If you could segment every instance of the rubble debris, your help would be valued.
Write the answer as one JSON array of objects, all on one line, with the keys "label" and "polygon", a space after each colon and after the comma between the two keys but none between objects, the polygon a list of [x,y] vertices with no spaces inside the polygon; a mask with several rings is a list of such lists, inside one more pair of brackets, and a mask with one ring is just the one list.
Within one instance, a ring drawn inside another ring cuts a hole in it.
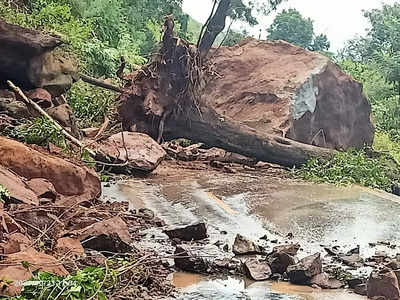
[{"label": "rubble debris", "polygon": [[264,281],[269,279],[272,274],[272,272],[270,267],[266,261],[259,261],[259,260],[255,258],[251,258],[247,260],[246,260],[244,264],[243,265],[244,272],[248,278],[249,278],[256,281]]},{"label": "rubble debris", "polygon": [[109,162],[117,165],[113,167],[113,171],[116,172],[124,173],[135,170],[138,171],[150,172],[154,170],[166,156],[164,149],[151,138],[144,134],[133,132],[122,132],[111,136],[97,145],[99,151],[109,158]]},{"label": "rubble debris", "polygon": [[295,265],[288,266],[287,270],[287,274],[289,279],[291,283],[296,284],[304,285],[309,284],[312,278],[317,275],[322,273],[322,264],[320,256],[320,252],[315,254],[301,259],[299,263]]},{"label": "rubble debris", "polygon": [[74,202],[84,201],[89,201],[98,197],[101,193],[101,186],[100,181],[96,173],[92,170],[85,166],[81,166],[73,163],[66,160],[44,152],[40,152],[19,142],[2,137],[0,137],[0,165],[12,171],[18,175],[28,180],[36,178],[41,178],[46,179],[53,184],[54,188],[61,197],[61,202],[66,202],[70,200]]},{"label": "rubble debris", "polygon": [[232,248],[232,252],[236,255],[246,255],[257,254],[262,253],[261,248],[253,242],[249,240],[243,236],[239,234],[237,234],[233,245]]},{"label": "rubble debris", "polygon": [[174,257],[175,267],[181,270],[189,272],[200,273],[206,272],[207,268],[208,268],[207,264],[203,258],[194,255],[190,249],[190,246],[186,245],[177,245],[174,253]]},{"label": "rubble debris", "polygon": [[387,269],[382,269],[384,270],[376,271],[372,272],[368,280],[367,285],[367,292],[368,298],[380,297],[384,297],[384,299],[389,300],[400,299],[400,293],[399,284],[396,276],[394,272]]},{"label": "rubble debris", "polygon": [[184,241],[201,240],[207,238],[207,230],[206,226],[204,222],[199,222],[201,223],[197,223],[183,227],[165,230],[164,233],[171,239],[177,238]]},{"label": "rubble debris", "polygon": [[311,285],[315,285],[323,289],[338,289],[342,287],[343,285],[339,280],[335,279],[330,279],[329,276],[325,273],[321,273],[312,277],[311,281],[310,282]]}]

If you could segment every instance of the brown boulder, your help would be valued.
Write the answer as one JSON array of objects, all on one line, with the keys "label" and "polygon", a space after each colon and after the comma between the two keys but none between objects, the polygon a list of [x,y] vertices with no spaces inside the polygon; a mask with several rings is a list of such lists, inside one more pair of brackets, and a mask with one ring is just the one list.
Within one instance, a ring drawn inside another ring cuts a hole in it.
[{"label": "brown boulder", "polygon": [[[8,255],[5,260],[4,259],[0,265],[0,279],[3,281],[12,281],[16,283],[30,279],[32,277],[32,273],[36,271],[47,272],[55,275],[64,276],[68,275],[68,273],[61,263],[59,262],[53,257],[43,253],[38,252],[32,248],[30,248],[23,251]],[[0,291],[1,295],[13,296],[19,293],[21,289],[21,285],[12,284],[6,289]]]},{"label": "brown boulder", "polygon": [[387,300],[391,300],[400,299],[400,293],[399,284],[396,275],[392,270],[385,269],[376,272],[372,272],[368,280],[367,285],[367,292],[368,298],[383,297]]},{"label": "brown boulder", "polygon": [[129,251],[133,248],[130,245],[132,241],[127,224],[119,217],[115,217],[110,219],[98,222],[80,230],[72,231],[67,235],[76,236],[84,248],[88,248],[93,250],[109,252],[110,253],[124,253]]},{"label": "brown boulder", "polygon": [[46,109],[51,107],[52,105],[52,97],[50,93],[46,90],[41,88],[37,88],[37,89],[32,90],[25,93],[27,97],[39,105],[41,108]]},{"label": "brown boulder", "polygon": [[0,165],[29,180],[36,178],[41,178],[46,179],[51,182],[57,192],[66,200],[71,198],[75,201],[91,200],[97,198],[101,193],[101,183],[96,173],[85,166],[80,166],[72,163],[64,159],[35,150],[19,142],[2,137],[0,137]]},{"label": "brown boulder", "polygon": [[196,255],[196,251],[194,251],[187,245],[177,245],[174,254],[174,259],[175,267],[183,271],[189,272],[200,273],[207,271],[207,265],[205,261],[200,257]]},{"label": "brown boulder", "polygon": [[270,267],[267,262],[263,261],[260,262],[258,259],[252,258],[246,261],[243,265],[244,272],[248,278],[252,280],[259,281],[264,281],[269,279],[272,274],[271,268]]},{"label": "brown boulder", "polygon": [[0,20],[0,43],[2,46],[0,49],[0,85],[4,84],[6,80],[11,80],[22,88],[27,90],[35,88],[45,88],[55,96],[62,94],[71,87],[73,80],[72,75],[75,70],[70,61],[62,57],[53,55],[51,51],[62,43],[60,38],[53,36],[45,35],[37,31],[10,24]]},{"label": "brown boulder", "polygon": [[85,252],[83,246],[82,248],[81,242],[77,239],[67,237],[63,237],[63,238],[58,239],[55,247],[55,251],[60,254],[63,255],[69,254],[68,255],[72,254],[81,257],[79,256],[84,256]]},{"label": "brown boulder", "polygon": [[248,255],[261,253],[261,248],[253,242],[243,236],[239,234],[237,234],[233,245],[232,250],[235,255]]},{"label": "brown boulder", "polygon": [[0,248],[2,248],[3,250],[2,254],[3,253],[7,255],[15,253],[26,250],[28,248],[29,248],[32,243],[32,241],[26,236],[20,233],[14,233],[10,235],[9,234],[7,241],[3,243],[0,244]]},{"label": "brown boulder", "polygon": [[270,263],[271,268],[274,273],[282,274],[286,272],[288,266],[296,264],[298,261],[295,256],[300,248],[300,244],[290,244],[288,245],[282,245],[274,247],[272,253],[268,256],[268,260]]},{"label": "brown boulder", "polygon": [[[147,172],[150,172],[157,168],[157,167],[165,157],[166,153],[163,148],[150,137],[145,134],[134,132],[122,132],[112,136],[98,145],[100,151],[108,157],[112,163],[119,164],[127,164],[119,168],[121,172],[125,172],[129,170],[139,170]],[[118,167],[114,169],[118,172]]]},{"label": "brown boulder", "polygon": [[330,279],[328,275],[325,273],[321,273],[316,275],[311,279],[310,283],[311,285],[315,285],[323,289],[340,289],[343,285],[339,280],[335,279]]},{"label": "brown boulder", "polygon": [[213,60],[216,71],[220,76],[208,82],[202,98],[219,113],[254,128],[258,131],[286,137],[300,142],[329,148],[344,149],[351,147],[361,148],[366,144],[372,144],[374,133],[374,129],[370,119],[371,109],[369,102],[363,94],[361,84],[355,81],[328,58],[316,52],[311,52],[283,41],[262,41],[249,39],[234,47],[220,47]]},{"label": "brown boulder", "polygon": [[14,93],[10,91],[6,90],[0,90],[0,112],[5,112],[7,115],[16,119],[26,118],[30,118],[32,116],[30,111],[24,103],[16,100],[16,97]]},{"label": "brown boulder", "polygon": [[299,263],[295,265],[288,266],[287,270],[287,274],[291,283],[296,284],[309,284],[312,278],[317,275],[322,273],[322,264],[320,256],[320,252],[315,254],[301,259]]},{"label": "brown boulder", "polygon": [[207,238],[207,229],[205,223],[201,222],[183,227],[165,230],[164,233],[171,239],[177,238],[181,240],[188,241],[197,240],[201,240]]},{"label": "brown boulder", "polygon": [[0,165],[0,184],[4,186],[9,192],[12,199],[16,200],[18,203],[22,203],[35,205],[39,205],[39,200],[36,194],[29,187],[25,180],[20,177],[19,176]]},{"label": "brown boulder", "polygon": [[28,181],[27,184],[30,188],[36,195],[39,198],[45,198],[50,199],[53,201],[57,200],[58,195],[52,183],[49,181],[45,179],[41,178],[35,178]]}]

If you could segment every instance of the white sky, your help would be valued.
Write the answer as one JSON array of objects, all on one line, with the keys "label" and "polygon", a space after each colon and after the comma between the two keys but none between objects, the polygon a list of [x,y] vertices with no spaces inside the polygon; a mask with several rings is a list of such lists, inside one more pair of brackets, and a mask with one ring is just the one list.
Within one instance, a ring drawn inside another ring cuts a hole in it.
[{"label": "white sky", "polygon": [[[368,25],[367,19],[363,17],[362,10],[368,10],[381,7],[382,3],[392,4],[400,0],[289,0],[281,6],[278,12],[285,8],[295,8],[305,17],[309,17],[314,20],[314,29],[317,34],[322,33],[326,33],[331,43],[331,51],[335,51],[343,47],[344,43],[356,35],[363,35]],[[183,5],[183,10],[198,21],[204,23],[208,16],[212,7],[212,0],[184,0]],[[266,30],[272,22],[276,13],[268,17],[260,20],[260,26],[254,28],[249,32],[258,37],[260,28],[263,29],[262,38],[266,39]]]}]

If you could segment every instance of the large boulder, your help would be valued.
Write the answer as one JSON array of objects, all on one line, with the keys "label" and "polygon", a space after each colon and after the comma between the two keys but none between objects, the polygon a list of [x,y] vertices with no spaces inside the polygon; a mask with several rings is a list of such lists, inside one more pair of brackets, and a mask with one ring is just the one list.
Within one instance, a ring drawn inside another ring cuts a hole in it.
[{"label": "large boulder", "polygon": [[150,172],[157,168],[157,167],[165,157],[166,153],[162,147],[150,137],[145,134],[134,132],[121,132],[113,135],[98,145],[98,149],[107,157],[108,157],[111,163],[122,165],[119,167],[115,167],[114,171],[126,172],[132,170],[138,170],[146,172]]},{"label": "large boulder", "polygon": [[2,137],[0,137],[0,165],[25,179],[30,180],[37,178],[45,179],[52,184],[55,190],[64,201],[70,200],[75,202],[91,200],[97,198],[101,193],[101,183],[96,173],[85,166],[78,165],[61,158],[42,152],[33,149],[19,142]]},{"label": "large boulder", "polygon": [[286,137],[300,142],[329,148],[344,149],[351,147],[361,147],[365,144],[369,145],[373,142],[374,129],[370,119],[371,111],[370,105],[362,91],[362,85],[354,80],[328,58],[318,53],[309,51],[282,41],[261,41],[249,39],[234,47],[222,47],[214,55],[213,61],[215,68],[215,72],[220,75],[209,82],[203,95],[203,99],[219,113],[252,127],[258,131]]},{"label": "large boulder", "polygon": [[73,82],[73,74],[76,70],[68,59],[53,54],[52,50],[63,43],[61,39],[55,36],[45,35],[37,31],[10,24],[0,19],[0,44],[2,45],[0,49],[0,85],[5,85],[5,80],[11,80],[24,89],[45,88],[54,96],[60,95],[70,88]]}]

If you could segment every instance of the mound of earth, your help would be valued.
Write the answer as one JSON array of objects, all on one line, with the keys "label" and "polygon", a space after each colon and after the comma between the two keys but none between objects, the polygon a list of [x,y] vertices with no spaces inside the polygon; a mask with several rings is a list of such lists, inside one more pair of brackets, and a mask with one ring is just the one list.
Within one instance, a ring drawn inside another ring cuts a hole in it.
[{"label": "mound of earth", "polygon": [[339,149],[356,148],[373,143],[374,129],[371,119],[371,107],[362,90],[362,85],[354,80],[328,58],[318,53],[309,51],[282,41],[268,42],[249,39],[234,47],[222,47],[211,54],[213,66],[218,76],[209,82],[203,94],[203,100],[220,114],[245,124],[261,132],[269,133],[304,143],[327,148]]}]

